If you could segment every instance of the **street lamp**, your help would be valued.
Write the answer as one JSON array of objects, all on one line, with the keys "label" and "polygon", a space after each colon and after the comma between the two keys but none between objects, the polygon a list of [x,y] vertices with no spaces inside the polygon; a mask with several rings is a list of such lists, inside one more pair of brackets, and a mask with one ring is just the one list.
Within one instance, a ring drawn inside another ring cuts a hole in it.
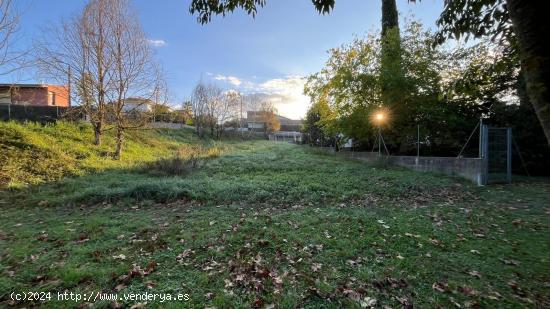
[{"label": "street lamp", "polygon": [[381,130],[381,126],[385,119],[386,119],[386,115],[382,112],[379,112],[375,114],[375,119],[378,125],[378,136],[379,156],[381,155],[382,139]]}]

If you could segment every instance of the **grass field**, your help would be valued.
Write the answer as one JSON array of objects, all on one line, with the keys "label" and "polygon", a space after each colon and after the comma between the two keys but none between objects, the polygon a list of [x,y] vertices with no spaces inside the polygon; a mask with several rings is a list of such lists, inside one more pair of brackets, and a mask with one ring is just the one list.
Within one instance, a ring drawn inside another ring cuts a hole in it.
[{"label": "grass field", "polygon": [[[2,168],[3,190],[0,203],[0,306],[22,306],[36,304],[49,308],[82,306],[85,302],[57,301],[57,292],[91,293],[154,293],[189,294],[189,300],[181,302],[148,301],[147,307],[285,308],[436,307],[460,307],[541,308],[550,306],[549,214],[550,183],[543,181],[522,182],[509,186],[475,187],[459,179],[398,169],[385,169],[347,160],[305,147],[262,141],[199,141],[188,131],[152,131],[130,137],[128,152],[120,163],[108,158],[110,136],[106,137],[106,145],[98,148],[88,145],[92,137],[88,128],[65,124],[47,127],[0,123],[0,146],[10,168]],[[197,150],[202,161],[180,175],[162,173],[154,162]],[[44,302],[12,301],[9,294],[13,292],[34,291],[51,292],[54,299]],[[110,305],[127,307],[144,302],[99,300],[90,305],[100,308]],[[60,164],[55,156],[63,156],[68,164]],[[60,165],[62,170],[49,170]]]}]

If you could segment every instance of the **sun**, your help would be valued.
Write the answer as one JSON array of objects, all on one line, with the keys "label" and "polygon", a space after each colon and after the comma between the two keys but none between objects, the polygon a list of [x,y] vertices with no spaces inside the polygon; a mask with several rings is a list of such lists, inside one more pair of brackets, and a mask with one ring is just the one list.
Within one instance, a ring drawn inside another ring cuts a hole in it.
[{"label": "sun", "polygon": [[370,114],[370,118],[372,122],[373,123],[378,126],[385,124],[387,124],[391,119],[389,110],[386,108],[382,107]]}]

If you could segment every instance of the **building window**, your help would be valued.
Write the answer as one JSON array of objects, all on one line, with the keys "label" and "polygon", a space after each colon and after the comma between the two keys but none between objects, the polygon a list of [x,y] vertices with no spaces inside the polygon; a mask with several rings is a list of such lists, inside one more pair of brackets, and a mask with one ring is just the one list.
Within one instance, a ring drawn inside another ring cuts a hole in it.
[{"label": "building window", "polygon": [[48,104],[51,105],[56,105],[56,94],[53,92],[49,91],[48,94]]},{"label": "building window", "polygon": [[0,90],[0,104],[10,104],[12,103],[11,96],[11,89],[9,88],[5,90]]}]

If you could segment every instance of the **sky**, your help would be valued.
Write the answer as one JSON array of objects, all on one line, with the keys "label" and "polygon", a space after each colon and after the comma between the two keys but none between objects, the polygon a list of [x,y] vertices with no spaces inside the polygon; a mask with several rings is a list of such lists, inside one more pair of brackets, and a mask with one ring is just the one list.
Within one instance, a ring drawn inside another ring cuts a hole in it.
[{"label": "sky", "polygon": [[[303,94],[304,78],[320,70],[328,57],[327,50],[351,41],[356,36],[361,36],[380,28],[381,0],[337,0],[334,11],[324,16],[316,12],[310,0],[268,0],[267,5],[259,10],[255,19],[239,10],[225,17],[215,16],[210,24],[202,25],[188,11],[190,0],[131,0],[132,5],[137,12],[148,39],[165,71],[171,95],[171,105],[177,106],[190,97],[193,88],[200,80],[215,83],[224,89],[232,89],[248,94],[259,94],[273,102],[281,115],[294,119],[304,117],[310,102]],[[40,37],[47,27],[56,25],[64,18],[68,18],[80,11],[87,2],[83,0],[17,0],[22,13],[19,37],[15,44],[20,48],[32,46],[33,41]],[[435,28],[435,22],[443,8],[443,0],[424,0],[414,4],[404,0],[397,0],[401,23],[404,17],[411,16],[423,22],[425,26]],[[31,83],[48,82],[30,68],[13,76],[0,76],[0,82],[20,82]]]}]

